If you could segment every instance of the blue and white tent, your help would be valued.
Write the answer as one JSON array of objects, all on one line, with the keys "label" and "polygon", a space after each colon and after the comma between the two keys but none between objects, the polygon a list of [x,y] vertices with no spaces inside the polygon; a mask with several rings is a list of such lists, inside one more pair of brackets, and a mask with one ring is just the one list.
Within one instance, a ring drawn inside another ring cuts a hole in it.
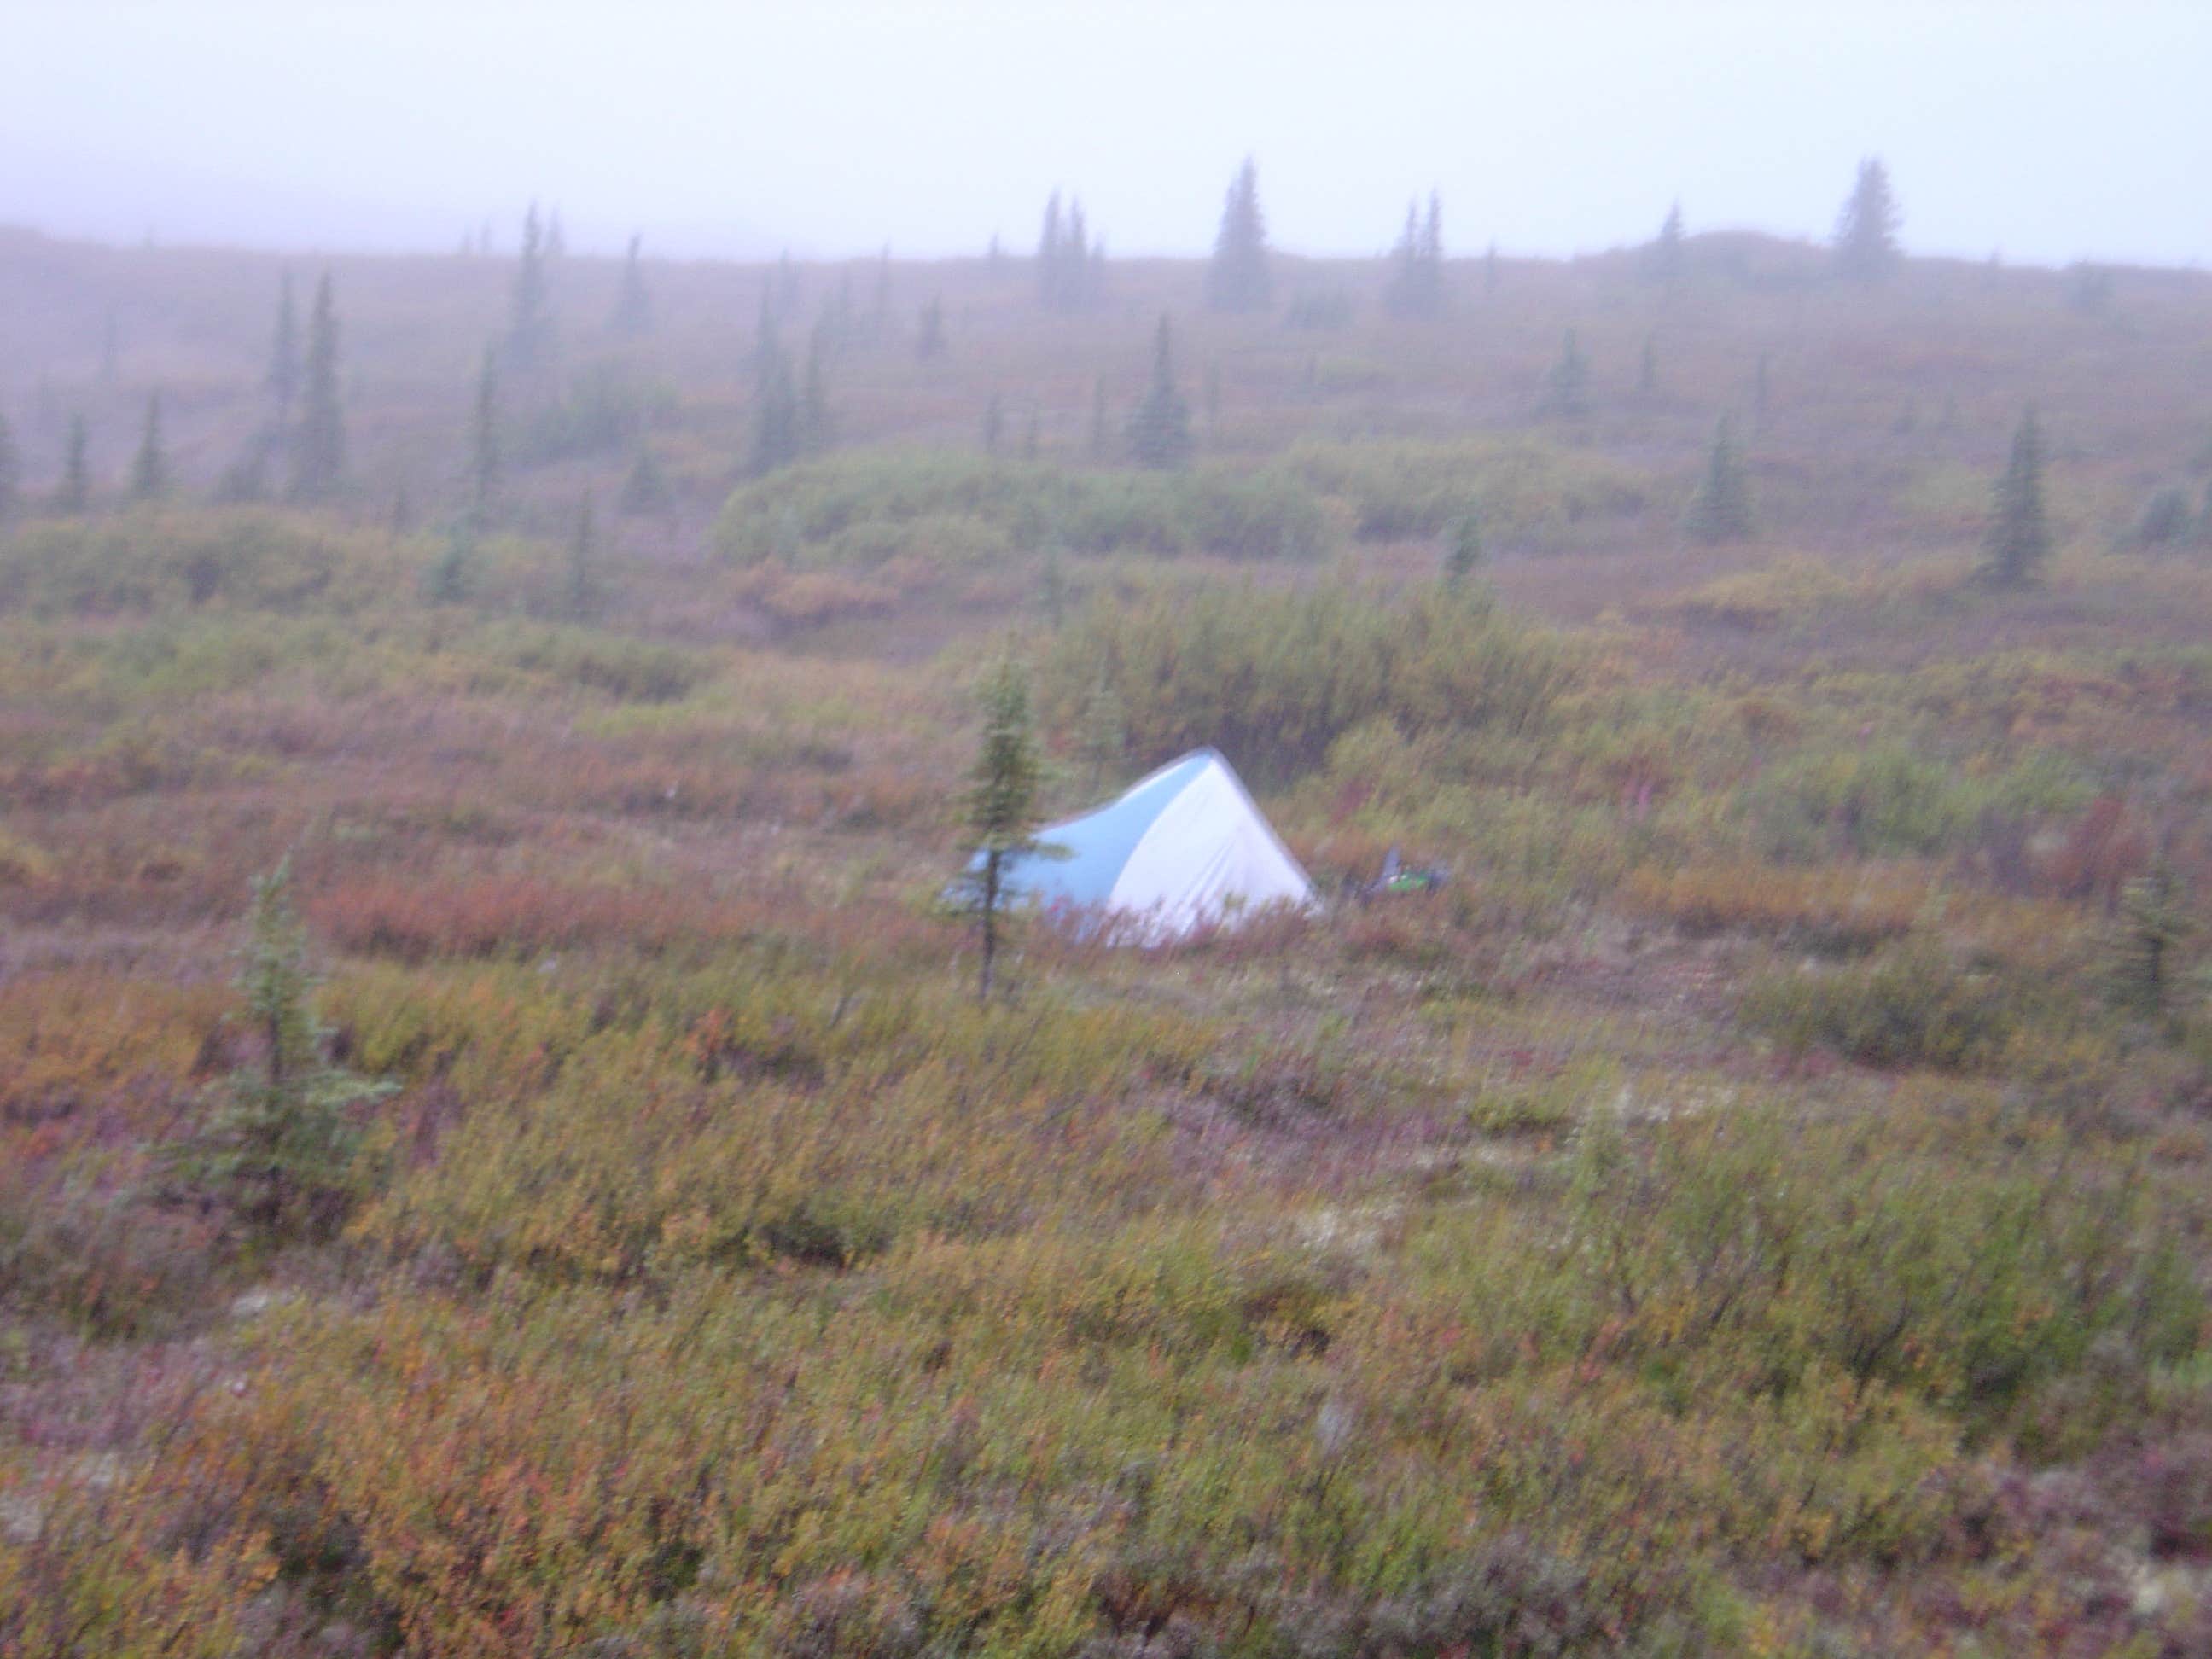
[{"label": "blue and white tent", "polygon": [[1319,908],[1310,880],[1272,830],[1230,766],[1215,750],[1203,748],[1153,772],[1106,806],[1040,829],[1036,838],[1044,851],[1013,860],[1003,877],[1009,897],[1057,914],[1101,918],[1150,943],[1177,939],[1209,925],[1231,923],[1265,906],[1283,905],[1303,910]]}]

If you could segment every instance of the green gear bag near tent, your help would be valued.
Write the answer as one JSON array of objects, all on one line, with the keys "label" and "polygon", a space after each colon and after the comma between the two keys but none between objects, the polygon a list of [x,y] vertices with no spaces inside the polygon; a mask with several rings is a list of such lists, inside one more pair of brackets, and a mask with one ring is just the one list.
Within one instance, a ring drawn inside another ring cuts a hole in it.
[{"label": "green gear bag near tent", "polygon": [[1226,761],[1210,748],[1185,756],[1142,779],[1116,799],[1091,812],[1046,826],[1036,834],[1041,851],[1010,860],[1003,878],[1007,897],[1068,918],[1103,921],[1142,943],[1166,942],[1208,927],[1230,924],[1271,905],[1310,911],[1319,907],[1311,881],[1273,832]]}]

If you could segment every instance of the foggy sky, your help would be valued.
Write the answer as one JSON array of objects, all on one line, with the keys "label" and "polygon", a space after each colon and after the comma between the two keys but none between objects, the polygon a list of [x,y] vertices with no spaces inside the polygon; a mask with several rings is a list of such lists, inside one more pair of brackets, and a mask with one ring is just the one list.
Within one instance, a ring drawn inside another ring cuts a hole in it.
[{"label": "foggy sky", "polygon": [[2212,0],[1709,0],[1185,3],[691,0],[0,0],[0,222],[114,240],[228,240],[275,247],[451,248],[468,225],[495,216],[502,247],[529,198],[559,205],[572,248],[615,250],[636,229],[662,254],[975,253],[994,232],[1025,251],[1050,188],[1075,191],[1116,253],[1203,252],[1239,158],[1255,155],[1273,241],[1298,252],[1372,253],[1393,240],[1409,195],[1440,190],[1449,247],[1564,255],[1645,240],[1678,196],[1692,232],[1729,227],[1825,237],[1860,156],[1879,152],[1891,166],[1911,250],[2057,264],[2080,258],[2179,264],[2212,258]]}]

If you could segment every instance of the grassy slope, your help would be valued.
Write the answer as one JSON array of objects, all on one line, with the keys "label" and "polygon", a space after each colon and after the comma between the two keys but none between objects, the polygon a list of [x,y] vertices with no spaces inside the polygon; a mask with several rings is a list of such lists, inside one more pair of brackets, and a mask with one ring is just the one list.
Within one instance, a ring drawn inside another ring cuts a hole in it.
[{"label": "grassy slope", "polygon": [[[2203,489],[2212,285],[2123,272],[2108,312],[2079,314],[2057,275],[1917,264],[1874,294],[1826,287],[1804,250],[1708,238],[1681,292],[1655,292],[1622,259],[1454,267],[1447,319],[1383,320],[1370,267],[1299,267],[1285,284],[1357,289],[1354,325],[1317,334],[1194,314],[1195,266],[1117,267],[1103,313],[1042,315],[1021,261],[892,268],[891,335],[830,365],[842,468],[884,444],[972,447],[994,391],[1016,450],[1036,405],[1041,465],[1115,474],[1086,453],[1093,381],[1127,401],[1167,306],[1211,465],[1296,471],[1336,528],[1319,559],[1117,551],[1060,561],[1079,618],[1047,625],[1043,534],[856,559],[848,543],[733,565],[711,531],[744,453],[761,270],[653,267],[659,331],[619,349],[599,336],[614,268],[570,259],[555,277],[569,369],[617,355],[670,395],[651,440],[680,489],[668,514],[615,519],[623,451],[515,468],[465,604],[419,597],[457,498],[477,357],[505,304],[503,262],[337,260],[358,493],[322,514],[168,507],[19,528],[0,551],[0,1487],[1,1636],[33,1651],[255,1650],[558,1651],[614,1635],[639,1652],[2114,1651],[2187,1651],[2205,1638],[2194,1573],[2212,1545],[2203,1336],[2206,1030],[2200,988],[2143,1019],[2103,1000],[2111,909],[2156,854],[2209,892],[2212,594],[2202,550],[2148,557],[2124,542],[2153,487]],[[1268,699],[1318,722],[1351,702],[1317,678],[1372,648],[1371,616],[1433,583],[1434,540],[1355,528],[1437,459],[1485,482],[1502,634],[1432,633],[1320,758],[1237,756],[1325,884],[1364,878],[1389,844],[1455,872],[1442,894],[1157,955],[1027,939],[1009,1008],[969,1006],[965,938],[927,906],[954,853],[969,668],[1009,633],[1038,659],[1070,801],[1154,756],[1087,754],[1097,674],[1242,584],[1219,639],[1311,592],[1333,647],[1288,654],[1257,632],[1246,680],[1180,668],[1117,688],[1135,732]],[[187,485],[204,491],[253,432],[276,261],[10,242],[0,249],[0,363],[37,489],[81,409],[112,478],[158,385]],[[246,878],[289,851],[330,981],[322,1000],[349,1064],[389,1078],[343,1228],[260,1250],[159,1162],[253,1054],[227,984]],[[2062,558],[2040,592],[1994,597],[1960,582],[2011,422],[2033,401],[2050,427]],[[1749,436],[1762,532],[1743,547],[1690,549],[1675,524],[1718,413],[1747,422],[1762,353],[1770,402]],[[1531,633],[1557,625],[1572,673],[1527,730],[1421,695]],[[603,503],[605,607],[583,626],[560,620],[561,538],[585,489]],[[1546,415],[1543,374],[1571,325],[1595,368],[1589,413]],[[951,349],[923,365],[906,343],[917,304],[942,294]],[[403,483],[424,528],[382,527]],[[841,279],[804,271],[802,319]],[[1662,390],[1633,390],[1649,335]]]}]

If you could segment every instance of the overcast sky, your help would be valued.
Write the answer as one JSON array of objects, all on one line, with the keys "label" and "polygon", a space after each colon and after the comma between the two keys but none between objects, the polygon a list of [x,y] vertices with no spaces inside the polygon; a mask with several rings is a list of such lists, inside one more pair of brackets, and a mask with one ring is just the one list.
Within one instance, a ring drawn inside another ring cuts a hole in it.
[{"label": "overcast sky", "polygon": [[447,249],[469,223],[496,216],[501,246],[532,196],[560,206],[572,248],[615,249],[636,228],[662,253],[975,252],[994,231],[1024,249],[1054,185],[1079,192],[1115,252],[1195,253],[1209,244],[1229,174],[1251,152],[1274,241],[1298,252],[1370,253],[1392,240],[1409,194],[1439,189],[1449,246],[1562,255],[1644,240],[1678,196],[1692,231],[1735,226],[1825,236],[1862,155],[1889,162],[1911,250],[2057,264],[2080,258],[2179,264],[2212,258],[2212,0],[1437,0],[1435,4],[1002,0],[0,0],[0,221],[118,240]]}]

